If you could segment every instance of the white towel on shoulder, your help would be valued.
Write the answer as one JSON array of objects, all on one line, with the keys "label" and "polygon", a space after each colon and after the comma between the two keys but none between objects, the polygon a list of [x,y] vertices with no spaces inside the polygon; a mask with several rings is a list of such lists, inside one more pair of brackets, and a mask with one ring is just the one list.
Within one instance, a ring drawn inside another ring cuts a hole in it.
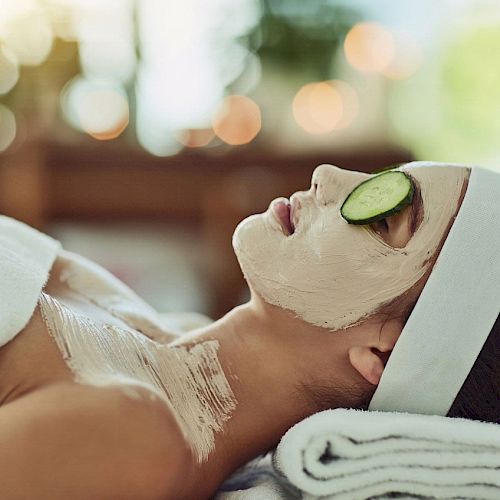
[{"label": "white towel on shoulder", "polygon": [[4,345],[23,329],[29,321],[35,309],[40,292],[46,282],[51,268],[61,245],[58,241],[15,219],[0,215],[0,347]]},{"label": "white towel on shoulder", "polygon": [[317,413],[296,424],[282,438],[273,457],[273,464],[292,484],[304,492],[304,499],[322,498],[349,499],[363,499],[385,495],[400,498],[404,495],[419,495],[425,498],[463,498],[500,499],[500,425],[491,423],[432,415],[422,415],[349,409],[335,409]]}]

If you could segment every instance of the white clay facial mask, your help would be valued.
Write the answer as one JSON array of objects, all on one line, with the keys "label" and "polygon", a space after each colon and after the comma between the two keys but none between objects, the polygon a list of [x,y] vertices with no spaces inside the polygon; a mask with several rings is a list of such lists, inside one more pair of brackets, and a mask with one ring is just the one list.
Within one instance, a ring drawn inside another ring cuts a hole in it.
[{"label": "white clay facial mask", "polygon": [[233,236],[233,246],[243,272],[252,289],[269,303],[294,312],[302,319],[312,324],[334,330],[345,328],[355,324],[412,287],[427,271],[428,265],[457,209],[462,187],[469,174],[468,168],[423,162],[414,162],[397,168],[407,173],[418,186],[422,198],[423,220],[404,248],[394,248],[384,241],[370,226],[349,224],[340,214],[341,205],[355,187],[374,175],[344,170],[330,165],[321,165],[314,170],[311,190],[297,193],[292,197],[294,232],[287,236],[270,207],[265,213],[250,216],[239,224]]},{"label": "white clay facial mask", "polygon": [[236,405],[233,393],[217,357],[218,341],[214,340],[201,342],[189,350],[183,347],[173,347],[159,343],[132,329],[91,319],[66,306],[63,300],[42,292],[39,301],[40,310],[48,330],[56,342],[66,362],[75,374],[75,380],[80,383],[98,386],[122,386],[126,393],[133,394],[133,386],[145,388],[165,402],[171,410],[179,425],[198,462],[206,461],[214,446],[214,433],[221,431]]}]

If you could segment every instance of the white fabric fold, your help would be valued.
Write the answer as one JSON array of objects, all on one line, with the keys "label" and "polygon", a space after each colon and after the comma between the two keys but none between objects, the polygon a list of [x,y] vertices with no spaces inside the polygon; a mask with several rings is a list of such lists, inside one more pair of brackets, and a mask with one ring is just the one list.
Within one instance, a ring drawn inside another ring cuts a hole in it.
[{"label": "white fabric fold", "polygon": [[17,335],[28,323],[35,309],[40,292],[48,278],[49,272],[60,248],[60,242],[19,221],[6,216],[0,215],[0,341],[0,347],[4,345]]},{"label": "white fabric fold", "polygon": [[226,480],[214,496],[214,500],[301,500],[303,494],[272,467],[272,451],[263,456],[252,460],[237,470],[229,477]]},{"label": "white fabric fold", "polygon": [[280,485],[275,478],[270,477],[245,489],[230,491],[221,491],[215,494],[214,500],[291,500],[292,497],[288,496],[286,492]]},{"label": "white fabric fold", "polygon": [[282,438],[273,456],[273,464],[293,485],[304,492],[304,499],[320,498],[359,499],[385,495],[420,495],[433,498],[500,499],[500,426],[496,424],[451,417],[345,409],[335,409],[317,413],[295,425]]}]

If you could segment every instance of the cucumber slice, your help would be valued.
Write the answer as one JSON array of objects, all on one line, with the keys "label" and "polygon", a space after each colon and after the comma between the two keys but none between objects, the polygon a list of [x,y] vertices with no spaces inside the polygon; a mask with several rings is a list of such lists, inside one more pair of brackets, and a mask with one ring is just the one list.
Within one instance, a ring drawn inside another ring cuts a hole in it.
[{"label": "cucumber slice", "polygon": [[348,223],[361,225],[378,221],[394,214],[400,211],[407,205],[411,203],[414,191],[414,187],[410,177],[405,172],[392,170],[377,175],[361,183],[351,192],[342,205],[341,210],[341,214]]}]

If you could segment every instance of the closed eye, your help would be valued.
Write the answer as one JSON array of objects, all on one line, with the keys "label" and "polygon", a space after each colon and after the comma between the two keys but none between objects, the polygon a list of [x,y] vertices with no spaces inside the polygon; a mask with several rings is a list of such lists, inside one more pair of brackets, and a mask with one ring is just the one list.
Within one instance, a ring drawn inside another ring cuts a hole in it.
[{"label": "closed eye", "polygon": [[372,222],[372,226],[377,233],[380,234],[386,234],[389,230],[389,226],[386,218],[380,220],[373,223]]},{"label": "closed eye", "polygon": [[389,226],[386,218],[380,220],[375,223],[377,228],[382,230],[387,231],[389,230]]},{"label": "closed eye", "polygon": [[423,216],[423,206],[419,186],[415,184],[415,190],[412,203],[400,212],[391,216],[372,223],[370,226],[384,241],[392,246],[403,248],[416,231],[422,220]]}]

